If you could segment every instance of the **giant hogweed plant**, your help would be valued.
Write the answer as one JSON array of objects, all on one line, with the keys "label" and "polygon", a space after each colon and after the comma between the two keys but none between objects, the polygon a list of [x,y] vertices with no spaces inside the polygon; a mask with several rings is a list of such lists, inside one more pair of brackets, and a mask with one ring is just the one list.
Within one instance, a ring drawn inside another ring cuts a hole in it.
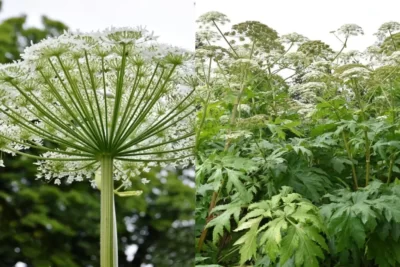
[{"label": "giant hogweed plant", "polygon": [[[140,191],[119,192],[122,187],[130,188],[130,177],[140,177],[141,172],[147,172],[155,165],[186,165],[190,162],[194,140],[193,123],[194,115],[192,79],[192,57],[190,53],[181,49],[157,42],[155,36],[143,28],[112,28],[98,33],[66,33],[56,38],[51,38],[26,48],[21,61],[0,66],[0,149],[3,155],[20,155],[37,159],[38,171],[37,178],[57,184],[88,179],[101,190],[101,266],[119,266],[116,255],[116,229],[114,203],[114,192],[122,196],[140,195]],[[27,152],[29,148],[44,152],[38,156]],[[118,189],[114,190],[114,184],[118,184]]]},{"label": "giant hogweed plant", "polygon": [[397,40],[400,24],[396,22],[384,23],[378,30],[378,41],[363,52],[346,50],[352,36],[363,35],[363,29],[357,25],[347,24],[332,32],[343,46],[337,52],[322,41],[309,39],[296,33],[279,36],[277,32],[260,22],[248,21],[228,27],[229,19],[220,12],[210,12],[198,17],[199,29],[197,33],[196,70],[199,84],[198,89],[201,110],[198,114],[196,145],[197,153],[196,175],[197,191],[197,266],[395,266],[399,264],[398,249],[400,220],[399,195],[399,130],[398,108],[400,81],[400,47]]}]

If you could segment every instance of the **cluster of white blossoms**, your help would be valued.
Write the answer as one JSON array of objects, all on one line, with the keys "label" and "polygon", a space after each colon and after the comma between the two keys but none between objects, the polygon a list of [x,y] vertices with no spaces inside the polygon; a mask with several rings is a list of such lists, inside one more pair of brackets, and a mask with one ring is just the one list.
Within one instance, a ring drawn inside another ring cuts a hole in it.
[{"label": "cluster of white blossoms", "polygon": [[371,73],[371,71],[366,68],[362,67],[354,67],[344,71],[343,73],[339,74],[339,78],[346,82],[347,82],[353,79],[361,80],[365,80],[369,78]]},{"label": "cluster of white blossoms", "polygon": [[399,66],[400,62],[400,51],[394,51],[390,56],[386,57],[385,57],[381,60],[383,61],[385,65],[398,66]]},{"label": "cluster of white blossoms", "polygon": [[301,44],[309,40],[308,38],[300,34],[296,33],[288,33],[290,34],[282,35],[279,39],[279,41],[284,44],[290,44],[288,45],[295,44]]},{"label": "cluster of white blossoms", "polygon": [[360,62],[365,55],[359,51],[355,50],[349,50],[351,51],[343,52],[339,55],[339,59],[342,64],[347,64],[356,63]]},{"label": "cluster of white blossoms", "polygon": [[223,125],[228,124],[230,120],[230,116],[228,115],[223,115],[219,118],[219,122]]},{"label": "cluster of white blossoms", "polygon": [[250,59],[246,58],[240,58],[233,60],[232,63],[233,66],[239,68],[241,67],[246,68],[246,67],[255,69],[259,68],[258,62],[255,60]]},{"label": "cluster of white blossoms", "polygon": [[251,110],[251,107],[249,105],[245,104],[240,104],[237,106],[237,110],[242,113],[250,114]]},{"label": "cluster of white blossoms", "polygon": [[293,100],[291,104],[293,105],[293,107],[299,115],[303,116],[306,118],[308,118],[312,116],[316,110],[315,105],[314,103],[304,103],[300,101],[296,100]]},{"label": "cluster of white blossoms", "polygon": [[356,36],[363,35],[364,33],[363,29],[359,26],[355,24],[346,24],[342,26],[337,30],[337,32],[338,34],[343,35],[346,37],[352,36]]},{"label": "cluster of white blossoms", "polygon": [[305,73],[302,78],[305,82],[319,81],[324,78],[328,77],[330,73],[330,71],[334,66],[335,65],[333,62],[324,60],[318,60],[320,61],[315,61],[308,65],[305,69]]},{"label": "cluster of white blossoms", "polygon": [[391,35],[399,31],[400,31],[400,22],[390,21],[389,22],[383,23],[379,28],[377,33],[374,34],[381,40],[384,40],[388,34]]},{"label": "cluster of white blossoms", "polygon": [[222,13],[215,11],[210,11],[212,12],[208,12],[200,16],[196,22],[200,23],[199,24],[199,28],[202,29],[208,29],[212,26],[214,26],[213,24],[217,23],[223,25],[230,22],[230,21],[226,15]]},{"label": "cluster of white blossoms", "polygon": [[306,55],[302,52],[297,51],[295,52],[289,52],[280,57],[280,59],[277,63],[282,67],[295,66],[305,66],[309,60]]},{"label": "cluster of white blossoms", "polygon": [[245,130],[237,130],[239,131],[234,131],[224,134],[218,137],[224,140],[235,140],[241,138],[246,138],[244,139],[250,138],[254,135],[253,134],[251,131]]},{"label": "cluster of white blossoms", "polygon": [[[66,178],[68,182],[92,179],[99,166],[99,159],[106,154],[114,159],[115,179],[127,180],[132,175],[139,176],[142,171],[154,166],[172,164],[187,165],[191,160],[194,137],[195,110],[192,85],[190,81],[194,71],[194,59],[192,53],[176,47],[156,42],[156,37],[145,29],[139,28],[111,28],[102,32],[88,33],[74,33],[68,32],[56,38],[47,39],[26,49],[22,56],[22,61],[0,66],[0,147],[0,151],[12,154],[20,154],[38,159],[38,178],[49,180]],[[23,151],[28,148],[32,148],[42,153],[39,157]]]},{"label": "cluster of white blossoms", "polygon": [[305,103],[314,103],[315,100],[318,95],[321,95],[322,92],[327,89],[327,87],[325,83],[321,82],[305,82],[307,83],[292,85],[289,89],[289,95],[296,99],[300,102]]},{"label": "cluster of white blossoms", "polygon": [[389,33],[393,33],[399,31],[400,31],[400,23],[398,22],[393,21],[389,21],[389,22],[384,23],[379,27],[378,31],[380,32]]}]

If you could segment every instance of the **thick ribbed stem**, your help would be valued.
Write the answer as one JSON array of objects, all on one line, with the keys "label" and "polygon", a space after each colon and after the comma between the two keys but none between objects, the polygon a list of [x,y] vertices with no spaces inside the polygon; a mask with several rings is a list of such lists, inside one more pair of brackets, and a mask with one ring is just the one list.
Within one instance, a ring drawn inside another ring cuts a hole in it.
[{"label": "thick ribbed stem", "polygon": [[117,228],[116,215],[115,200],[115,196],[113,193],[113,236],[113,244],[114,262],[114,266],[119,266],[118,263],[118,241]]},{"label": "thick ribbed stem", "polygon": [[114,241],[114,202],[113,165],[113,160],[111,156],[103,156],[100,161],[101,163],[101,220],[100,233],[101,237],[100,239],[101,247],[100,251],[101,255],[101,267],[118,267],[114,263],[114,251],[113,247]]}]

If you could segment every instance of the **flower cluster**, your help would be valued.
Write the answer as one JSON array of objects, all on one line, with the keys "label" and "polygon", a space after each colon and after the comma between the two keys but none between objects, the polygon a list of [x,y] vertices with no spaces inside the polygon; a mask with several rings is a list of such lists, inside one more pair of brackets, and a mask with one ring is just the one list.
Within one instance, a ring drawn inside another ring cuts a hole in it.
[{"label": "flower cluster", "polygon": [[342,26],[336,31],[340,34],[346,36],[344,37],[354,36],[363,35],[364,33],[363,29],[359,26],[355,24],[346,24]]},{"label": "flower cluster", "polygon": [[316,99],[317,95],[320,95],[323,91],[327,89],[327,87],[325,83],[321,82],[308,82],[301,84],[297,84],[289,88],[289,94],[294,98],[304,103],[312,103]]},{"label": "flower cluster", "polygon": [[344,71],[344,72],[339,75],[339,79],[340,78],[346,82],[351,80],[354,79],[365,80],[369,78],[371,71],[366,68],[362,67],[354,67]]},{"label": "flower cluster", "polygon": [[279,38],[280,42],[288,44],[301,44],[309,40],[308,39],[308,38],[300,34],[296,33],[291,33],[289,34],[283,35]]},{"label": "flower cluster", "polygon": [[384,23],[379,27],[378,31],[375,35],[380,39],[383,40],[388,35],[386,34],[392,35],[392,34],[397,32],[400,31],[400,22],[390,21],[385,23]]},{"label": "flower cluster", "polygon": [[[60,179],[66,177],[68,182],[92,178],[99,166],[98,161],[102,156],[107,155],[113,158],[115,163],[115,178],[126,179],[131,175],[139,175],[142,170],[157,165],[165,166],[169,162],[176,164],[188,164],[192,153],[194,117],[193,86],[188,82],[194,71],[194,62],[192,53],[169,45],[157,43],[154,35],[142,27],[137,28],[111,28],[102,32],[90,33],[74,33],[68,32],[56,38],[47,39],[26,49],[22,56],[22,61],[0,66],[0,115],[0,150],[12,154],[20,154],[38,159],[39,171],[38,178],[55,179],[58,184]],[[22,151],[29,148],[33,148],[44,152],[41,156],[36,156]]]},{"label": "flower cluster", "polygon": [[204,26],[203,27],[207,28],[214,23],[218,23],[223,25],[230,22],[230,21],[226,15],[222,13],[215,11],[210,11],[200,16],[198,20],[196,22],[200,23],[201,25],[200,27]]}]

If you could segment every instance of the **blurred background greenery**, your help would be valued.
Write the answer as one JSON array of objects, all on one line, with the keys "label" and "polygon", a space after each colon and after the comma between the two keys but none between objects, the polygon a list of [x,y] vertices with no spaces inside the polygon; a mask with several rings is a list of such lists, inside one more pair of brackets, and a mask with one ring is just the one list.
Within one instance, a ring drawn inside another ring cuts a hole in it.
[{"label": "blurred background greenery", "polygon": [[[88,181],[58,186],[35,179],[36,167],[31,159],[2,154],[0,156],[5,162],[6,168],[0,168],[0,267],[13,267],[19,262],[17,266],[40,267],[68,267],[99,266],[99,232],[100,212],[99,191],[91,187]],[[145,191],[141,197],[116,198],[119,245],[119,266],[147,266],[163,267],[168,266],[185,267],[194,266],[194,226],[193,217],[195,205],[194,190],[194,170],[155,170],[144,177],[152,181],[146,185],[141,185],[139,177],[132,178],[134,189]],[[46,37],[58,35],[69,28],[63,23],[43,15],[41,28],[29,27],[26,23],[26,15],[4,19],[0,24],[0,63],[8,63],[18,59],[24,48],[32,42],[36,43]]]}]

